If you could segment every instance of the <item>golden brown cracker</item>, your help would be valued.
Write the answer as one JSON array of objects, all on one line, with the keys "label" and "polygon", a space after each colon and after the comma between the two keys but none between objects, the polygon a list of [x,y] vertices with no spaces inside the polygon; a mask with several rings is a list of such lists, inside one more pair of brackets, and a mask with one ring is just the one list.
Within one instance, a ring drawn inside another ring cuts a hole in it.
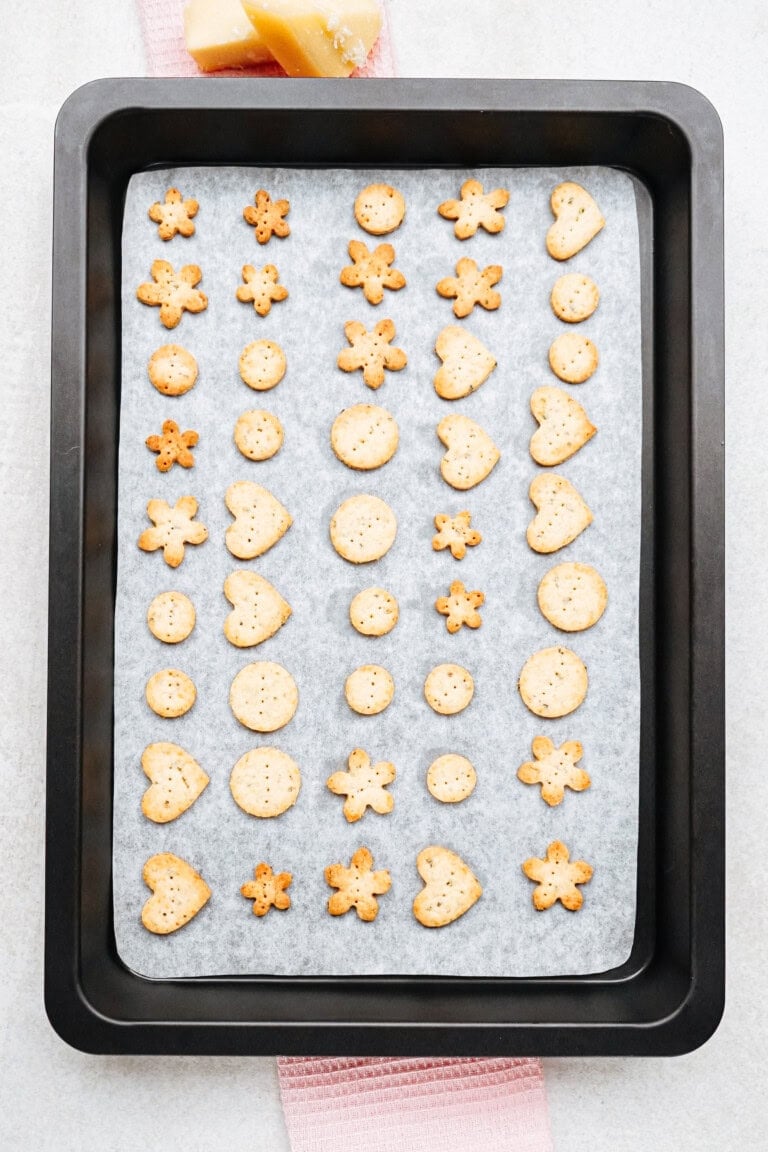
[{"label": "golden brown cracker", "polygon": [[354,212],[358,225],[372,235],[381,235],[390,233],[398,228],[404,219],[406,208],[405,201],[401,193],[391,185],[384,183],[376,183],[368,186],[359,193],[354,203]]},{"label": "golden brown cracker", "polygon": [[176,931],[196,916],[210,899],[211,890],[200,874],[183,859],[171,853],[160,853],[148,858],[143,869],[143,881],[154,893],[144,904],[141,916],[144,927],[152,933],[163,935]]},{"label": "golden brown cracker", "polygon": [[389,244],[379,244],[372,253],[362,241],[353,240],[349,242],[348,251],[353,264],[343,268],[340,274],[340,282],[347,287],[361,287],[368,303],[377,305],[384,299],[384,288],[395,292],[406,286],[406,278],[400,271],[392,267],[395,257],[395,249]]},{"label": "golden brown cracker", "polygon": [[243,216],[246,222],[254,228],[256,241],[261,245],[266,244],[273,235],[280,238],[286,238],[290,233],[290,227],[284,218],[290,210],[290,202],[286,199],[279,199],[273,202],[270,195],[266,190],[261,189],[256,192],[254,199],[254,205],[247,205],[243,210]]},{"label": "golden brown cracker", "polygon": [[539,607],[543,615],[556,627],[563,631],[572,632],[585,630],[593,626],[602,616],[607,605],[607,590],[604,580],[594,567],[574,562],[567,562],[558,565],[548,571],[539,584],[537,596]]},{"label": "golden brown cracker", "polygon": [[374,496],[361,494],[345,500],[335,512],[330,524],[330,534],[333,545],[338,554],[352,563],[367,563],[380,559],[391,547],[397,534],[397,522],[394,512],[384,501]]},{"label": "golden brown cracker", "polygon": [[162,472],[167,472],[177,463],[187,469],[193,467],[195,462],[191,449],[196,446],[199,440],[199,435],[197,431],[191,430],[181,432],[177,423],[171,419],[163,422],[161,435],[150,435],[146,440],[147,448],[158,454],[155,462],[158,469]]},{"label": "golden brown cracker", "polygon": [[236,296],[239,301],[245,303],[252,303],[255,311],[258,315],[263,317],[269,314],[273,303],[284,301],[288,296],[288,291],[285,286],[279,283],[279,272],[275,265],[267,264],[258,269],[247,263],[242,269],[242,276],[244,283],[238,286],[236,290]]},{"label": "golden brown cracker", "polygon": [[326,867],[324,874],[327,884],[331,887],[337,889],[328,900],[328,912],[334,916],[343,915],[354,907],[360,919],[367,922],[373,921],[377,916],[379,909],[377,897],[388,892],[391,887],[391,877],[388,870],[373,871],[373,856],[366,847],[361,847],[353,855],[348,868],[340,863]]},{"label": "golden brown cracker", "polygon": [[164,260],[155,260],[150,268],[152,280],[141,284],[136,293],[138,300],[147,305],[160,307],[160,321],[167,329],[173,329],[178,325],[184,312],[199,313],[206,309],[208,303],[206,295],[195,287],[202,278],[202,270],[196,265],[184,265],[177,274],[172,264]]},{"label": "golden brown cracker", "polygon": [[385,788],[396,779],[396,770],[393,763],[385,761],[372,763],[368,753],[356,747],[350,754],[348,760],[348,771],[337,771],[330,776],[326,783],[329,790],[336,795],[341,795],[346,797],[342,810],[348,823],[357,822],[365,813],[368,807],[378,814],[384,815],[392,811],[394,804],[394,798]]},{"label": "golden brown cracker", "polygon": [[237,570],[228,576],[224,584],[224,595],[234,607],[224,622],[224,633],[229,642],[240,648],[256,646],[275,634],[290,617],[292,609],[272,584],[253,570]]},{"label": "golden brown cracker", "polygon": [[445,514],[439,514],[435,516],[434,521],[437,533],[433,538],[432,545],[434,550],[442,550],[449,548],[454,558],[460,560],[464,558],[467,547],[477,546],[482,540],[481,533],[471,528],[471,513],[465,510],[452,517]]},{"label": "golden brown cracker", "polygon": [[529,497],[537,509],[537,514],[527,528],[527,543],[535,551],[546,555],[565,547],[592,523],[593,514],[575,487],[566,478],[554,473],[541,473],[534,478],[529,488]]},{"label": "golden brown cracker", "polygon": [[158,225],[158,236],[165,241],[172,239],[175,235],[179,234],[184,237],[191,237],[195,232],[195,226],[193,220],[199,209],[199,204],[197,200],[192,198],[184,198],[179,190],[175,188],[170,188],[165,192],[164,202],[156,202],[152,204],[148,211],[149,218]]},{"label": "golden brown cracker", "polygon": [[438,213],[446,219],[455,221],[454,231],[457,238],[463,240],[475,235],[480,226],[489,233],[496,234],[505,228],[505,219],[499,210],[507,205],[510,193],[505,189],[497,188],[485,194],[482,183],[474,179],[470,179],[461,184],[460,199],[448,199],[438,206]]},{"label": "golden brown cracker", "polygon": [[240,723],[251,730],[263,733],[270,733],[283,727],[290,722],[298,706],[298,690],[292,675],[277,662],[253,662],[240,670],[233,680],[230,690],[229,699],[231,710]]},{"label": "golden brown cracker", "polygon": [[177,396],[185,394],[195,385],[198,375],[198,366],[195,357],[180,344],[168,344],[160,347],[151,355],[147,368],[149,377],[152,384],[158,391],[167,396]]},{"label": "golden brown cracker", "polygon": [[590,787],[591,781],[587,772],[576,766],[583,756],[583,747],[578,741],[566,741],[557,748],[549,737],[537,736],[532,743],[533,761],[522,763],[517,773],[519,780],[528,785],[541,785],[541,798],[551,807],[559,805],[563,800],[566,787],[578,792],[585,790]]},{"label": "golden brown cracker", "polygon": [[524,875],[538,884],[531,895],[536,910],[546,910],[559,900],[565,908],[571,911],[578,911],[583,905],[583,894],[577,886],[587,883],[592,878],[594,870],[591,865],[583,861],[571,862],[568,848],[561,841],[553,841],[548,846],[545,858],[532,857],[523,862],[522,868]]},{"label": "golden brown cracker", "polygon": [[452,715],[463,711],[471,702],[474,692],[474,681],[467,669],[457,664],[446,663],[434,667],[425,680],[424,691],[427,702],[434,711],[443,715]]},{"label": "golden brown cracker", "polygon": [[281,539],[293,522],[291,515],[269,490],[250,481],[241,481],[230,485],[225,494],[226,506],[235,519],[226,530],[225,539],[226,545],[231,554],[240,559],[253,559],[263,554]]},{"label": "golden brown cracker", "polygon": [[253,914],[259,917],[265,916],[272,907],[282,911],[291,907],[291,898],[285,890],[289,887],[293,878],[291,873],[286,872],[274,873],[270,865],[265,862],[260,862],[254,870],[254,879],[243,884],[240,890],[242,896],[253,902],[252,907]]},{"label": "golden brown cracker", "polygon": [[153,527],[144,530],[138,540],[138,548],[150,552],[162,549],[165,562],[172,567],[178,567],[184,559],[184,549],[186,544],[199,545],[208,538],[208,532],[204,525],[194,519],[198,507],[197,502],[192,496],[183,496],[171,508],[166,501],[159,499],[150,500],[147,506],[148,517],[153,523]]},{"label": "golden brown cracker", "polygon": [[376,715],[384,711],[389,706],[394,696],[395,686],[391,674],[383,666],[370,664],[361,666],[348,676],[345,685],[345,696],[350,709],[362,715]]},{"label": "golden brown cracker", "polygon": [[538,651],[527,660],[520,674],[518,686],[523,701],[528,709],[536,715],[546,718],[559,718],[574,712],[584,700],[588,687],[588,678],[586,666],[574,652],[561,646],[555,646]]},{"label": "golden brown cracker", "polygon": [[399,615],[398,603],[395,597],[385,589],[377,587],[371,587],[361,591],[351,601],[349,611],[350,621],[357,632],[363,635],[376,637],[390,633],[397,623]]},{"label": "golden brown cracker", "polygon": [[275,818],[290,808],[297,802],[302,782],[300,769],[294,760],[286,753],[274,747],[261,747],[245,753],[235,764],[230,775],[230,790],[237,805],[247,814],[260,818]]},{"label": "golden brown cracker", "polygon": [[364,383],[373,390],[377,390],[385,381],[385,370],[396,371],[402,370],[407,365],[407,356],[403,349],[391,345],[396,335],[395,323],[390,319],[384,319],[376,324],[371,331],[367,331],[363,325],[357,321],[350,321],[345,324],[344,330],[350,347],[340,351],[337,358],[338,367],[348,373],[362,368]]},{"label": "golden brown cracker", "polygon": [[143,795],[141,805],[144,816],[156,823],[166,823],[174,820],[192,806],[208,785],[210,779],[197,762],[185,749],[174,743],[160,742],[148,745],[142,755],[141,762],[143,771],[151,783]]},{"label": "golden brown cracker", "polygon": [[456,276],[442,278],[435,287],[441,297],[454,299],[453,312],[459,319],[471,314],[476,304],[489,311],[499,309],[501,302],[501,294],[495,290],[495,286],[502,278],[503,270],[501,265],[489,265],[481,271],[475,261],[469,258],[462,258],[456,265]]},{"label": "golden brown cracker", "polygon": [[193,603],[185,594],[175,591],[169,591],[160,594],[153,599],[147,613],[148,626],[153,635],[164,643],[175,644],[182,642],[190,635],[195,625],[196,615]]},{"label": "golden brown cracker", "polygon": [[541,386],[532,393],[530,404],[532,413],[539,425],[531,438],[529,449],[534,460],[545,468],[559,464],[571,457],[595,435],[597,429],[591,422],[581,404],[562,389],[552,386]]},{"label": "golden brown cracker", "polygon": [[605,220],[596,203],[589,193],[581,186],[573,182],[564,182],[553,188],[550,199],[550,206],[556,221],[549,228],[546,238],[546,247],[551,256],[560,261],[568,259],[584,248],[605,225]]},{"label": "golden brown cracker", "polygon": [[190,677],[180,670],[168,668],[160,671],[152,675],[147,682],[145,690],[146,701],[151,709],[159,716],[166,718],[178,718],[190,710],[196,701],[196,688]]},{"label": "golden brown cracker", "polygon": [[413,912],[416,919],[426,927],[434,928],[446,926],[464,915],[480,898],[483,890],[475,875],[461,857],[447,848],[432,844],[418,854],[416,863],[418,872],[425,885],[413,901]]}]

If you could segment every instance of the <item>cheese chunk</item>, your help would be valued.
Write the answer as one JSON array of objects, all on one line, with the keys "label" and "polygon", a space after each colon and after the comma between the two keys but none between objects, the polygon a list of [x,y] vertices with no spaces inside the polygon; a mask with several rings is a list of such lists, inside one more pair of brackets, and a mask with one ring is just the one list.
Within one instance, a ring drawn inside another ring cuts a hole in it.
[{"label": "cheese chunk", "polygon": [[240,0],[191,0],[184,10],[185,39],[187,49],[203,72],[231,68],[244,68],[272,59],[271,55],[255,27],[247,17]]},{"label": "cheese chunk", "polygon": [[381,12],[376,0],[264,0],[242,0],[242,5],[260,36],[274,57],[290,76],[314,77],[318,76],[337,77],[348,76],[354,69],[363,65],[381,30]]}]

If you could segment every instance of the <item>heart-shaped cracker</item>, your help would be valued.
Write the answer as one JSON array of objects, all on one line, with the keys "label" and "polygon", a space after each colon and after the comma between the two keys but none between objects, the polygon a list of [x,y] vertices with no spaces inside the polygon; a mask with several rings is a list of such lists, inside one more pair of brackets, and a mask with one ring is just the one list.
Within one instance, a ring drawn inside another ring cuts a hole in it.
[{"label": "heart-shaped cracker", "polygon": [[143,814],[155,823],[165,823],[174,820],[193,805],[209,783],[209,777],[191,755],[177,744],[162,742],[148,745],[143,752],[141,763],[145,774],[152,783],[143,795],[141,805]]},{"label": "heart-shaped cracker", "polygon": [[584,248],[603,227],[606,222],[592,196],[581,186],[571,181],[556,186],[551,195],[550,202],[551,209],[556,218],[547,233],[546,244],[549,255],[558,260],[568,259]]},{"label": "heart-shaped cracker", "polygon": [[428,927],[440,927],[453,922],[469,910],[482,895],[482,887],[470,869],[458,855],[444,847],[433,845],[422,850],[417,857],[417,869],[425,885],[413,902],[413,914],[419,922]]},{"label": "heart-shaped cracker", "polygon": [[271,583],[257,573],[249,570],[237,570],[229,575],[224,584],[224,594],[233,606],[233,610],[225,619],[224,630],[227,639],[234,645],[242,648],[255,646],[275,634],[288,619],[293,610]]},{"label": "heart-shaped cracker", "polygon": [[250,481],[241,481],[230,485],[225,494],[225,503],[236,520],[227,529],[225,538],[227,547],[232,554],[241,559],[253,559],[268,551],[285,533],[292,523],[292,517],[285,507],[265,488]]},{"label": "heart-shaped cracker", "polygon": [[552,386],[543,386],[536,389],[532,395],[530,403],[531,411],[540,426],[530,440],[530,454],[537,463],[546,467],[562,463],[573,455],[594,436],[597,429],[590,421],[580,403],[560,388]]},{"label": "heart-shaped cracker", "polygon": [[453,487],[460,490],[467,490],[477,485],[488,476],[500,458],[500,452],[488,434],[473,419],[460,415],[451,415],[443,419],[437,426],[437,435],[448,450],[442,459],[440,469],[444,480]]},{"label": "heart-shaped cracker", "polygon": [[209,900],[211,891],[207,883],[186,861],[171,853],[161,853],[151,857],[144,865],[143,874],[144,881],[153,893],[143,907],[141,917],[144,927],[156,934],[168,934],[177,930],[193,919]]},{"label": "heart-shaped cracker", "polygon": [[461,398],[477,390],[489,376],[497,363],[494,357],[479,339],[463,328],[451,325],[442,330],[436,341],[435,351],[443,362],[434,379],[435,390],[442,398],[450,400]]},{"label": "heart-shaped cracker", "polygon": [[527,542],[534,551],[541,553],[553,553],[571,542],[593,521],[593,514],[575,487],[565,478],[553,473],[542,473],[534,478],[529,489],[529,497],[537,509],[537,514],[529,525],[527,532]]}]

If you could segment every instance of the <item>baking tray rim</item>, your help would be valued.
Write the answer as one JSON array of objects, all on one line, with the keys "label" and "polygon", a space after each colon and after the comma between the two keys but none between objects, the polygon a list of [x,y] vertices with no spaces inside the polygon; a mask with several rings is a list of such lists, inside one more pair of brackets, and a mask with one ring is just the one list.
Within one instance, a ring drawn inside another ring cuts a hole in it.
[{"label": "baking tray rim", "polygon": [[[692,289],[698,260],[716,272],[715,291],[704,303],[694,294],[690,304],[692,325],[708,310],[711,337],[707,360],[697,365],[697,344],[691,347],[691,384],[696,393],[691,413],[692,593],[692,708],[702,721],[708,707],[706,733],[711,771],[691,798],[693,824],[697,795],[707,817],[708,841],[693,840],[693,848],[722,867],[722,713],[712,706],[711,689],[722,689],[722,451],[712,453],[712,432],[722,429],[722,136],[716,112],[701,95],[681,84],[548,81],[367,81],[365,101],[341,82],[194,80],[139,80],[94,81],[73,93],[62,109],[56,127],[56,207],[61,238],[61,209],[74,203],[84,209],[90,146],[96,132],[112,115],[142,107],[161,113],[163,109],[319,109],[353,112],[414,111],[631,114],[652,115],[673,125],[687,141],[691,154]],[[704,1041],[716,1028],[723,1006],[722,889],[720,885],[707,919],[708,963],[701,972],[677,973],[680,997],[674,1009],[658,1020],[629,1024],[492,1023],[480,1026],[407,1022],[383,1025],[345,1020],[321,1025],[329,1043],[334,1029],[375,1029],[380,1049],[384,1034],[391,1038],[441,1031],[440,1049],[448,1036],[487,1038],[489,1030],[525,1034],[532,1051],[550,1051],[552,1030],[577,1038],[565,1051],[616,1051],[617,1031],[656,1031],[659,1051],[686,1051]],[[52,658],[49,689],[49,736],[46,951],[46,1004],[53,1026],[69,1042],[92,1051],[128,1049],[98,1039],[103,1029],[134,1032],[143,1025],[108,1019],[90,1000],[78,972],[80,940],[70,932],[63,935],[75,946],[62,980],[60,918],[54,905],[63,888],[58,847],[68,837],[76,858],[68,862],[79,873],[78,849],[81,818],[77,781],[66,781],[56,771],[60,759],[50,732],[62,733],[54,702],[62,673],[83,669],[79,639],[68,659]],[[75,484],[83,509],[84,453],[63,451],[52,436],[51,557],[61,550],[57,500],[63,486]],[[86,282],[78,284],[74,312],[64,302],[54,280],[54,373],[57,367],[56,338],[66,326],[75,340],[77,356],[84,366],[83,332],[72,332],[72,316],[86,323]],[[312,1027],[302,1021],[237,1024],[237,1028],[274,1037]],[[697,198],[707,208],[708,246],[695,246]],[[84,218],[69,219],[69,246],[84,241]],[[697,598],[697,539],[710,549],[705,573],[698,572],[701,593]],[[52,636],[60,600],[52,563],[50,609]],[[84,545],[81,513],[75,555],[81,565]],[[330,1046],[307,1041],[290,1051],[328,1050]],[[77,893],[67,892],[70,914],[79,914]],[[82,450],[82,410],[68,417],[76,416],[81,435],[71,441]],[[203,1026],[209,1036],[236,1023]],[[82,571],[79,567],[71,590],[82,593]],[[600,1035],[608,1028],[613,1042],[601,1048]],[[190,1033],[195,1023],[164,1025]],[[53,390],[53,417],[63,417]],[[709,690],[698,700],[695,688],[703,683]],[[580,981],[601,981],[601,974]],[[65,176],[77,177],[67,188]],[[81,751],[78,731],[74,749]],[[548,983],[569,983],[566,977]]]}]

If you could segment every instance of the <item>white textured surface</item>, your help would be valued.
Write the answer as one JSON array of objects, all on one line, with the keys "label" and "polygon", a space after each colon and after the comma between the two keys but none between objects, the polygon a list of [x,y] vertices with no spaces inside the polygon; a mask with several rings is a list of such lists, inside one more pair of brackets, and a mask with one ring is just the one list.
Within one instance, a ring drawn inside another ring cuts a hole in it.
[{"label": "white textured surface", "polygon": [[[726,141],[726,240],[728,387],[729,764],[729,974],[726,1016],[716,1036],[699,1052],[677,1060],[548,1060],[545,1065],[557,1152],[691,1152],[760,1149],[765,1143],[768,1037],[764,981],[766,947],[765,872],[761,860],[766,790],[765,762],[768,605],[761,591],[768,551],[764,510],[765,442],[768,408],[762,341],[768,304],[768,237],[761,223],[760,193],[768,184],[766,148],[768,21],[764,0],[700,4],[689,0],[618,0],[586,3],[492,0],[390,0],[400,75],[532,76],[678,80],[701,88],[723,118]],[[3,498],[0,599],[3,651],[0,669],[0,766],[3,881],[0,897],[0,1146],[14,1152],[132,1152],[140,1148],[202,1152],[226,1144],[228,1152],[286,1152],[272,1060],[96,1059],[70,1051],[50,1032],[41,999],[43,790],[45,676],[50,218],[52,124],[61,101],[79,84],[99,76],[141,74],[144,68],[136,18],[131,0],[109,5],[90,0],[40,7],[3,3],[0,81],[0,350],[0,492]],[[419,46],[420,31],[432,48],[428,60]]]}]

